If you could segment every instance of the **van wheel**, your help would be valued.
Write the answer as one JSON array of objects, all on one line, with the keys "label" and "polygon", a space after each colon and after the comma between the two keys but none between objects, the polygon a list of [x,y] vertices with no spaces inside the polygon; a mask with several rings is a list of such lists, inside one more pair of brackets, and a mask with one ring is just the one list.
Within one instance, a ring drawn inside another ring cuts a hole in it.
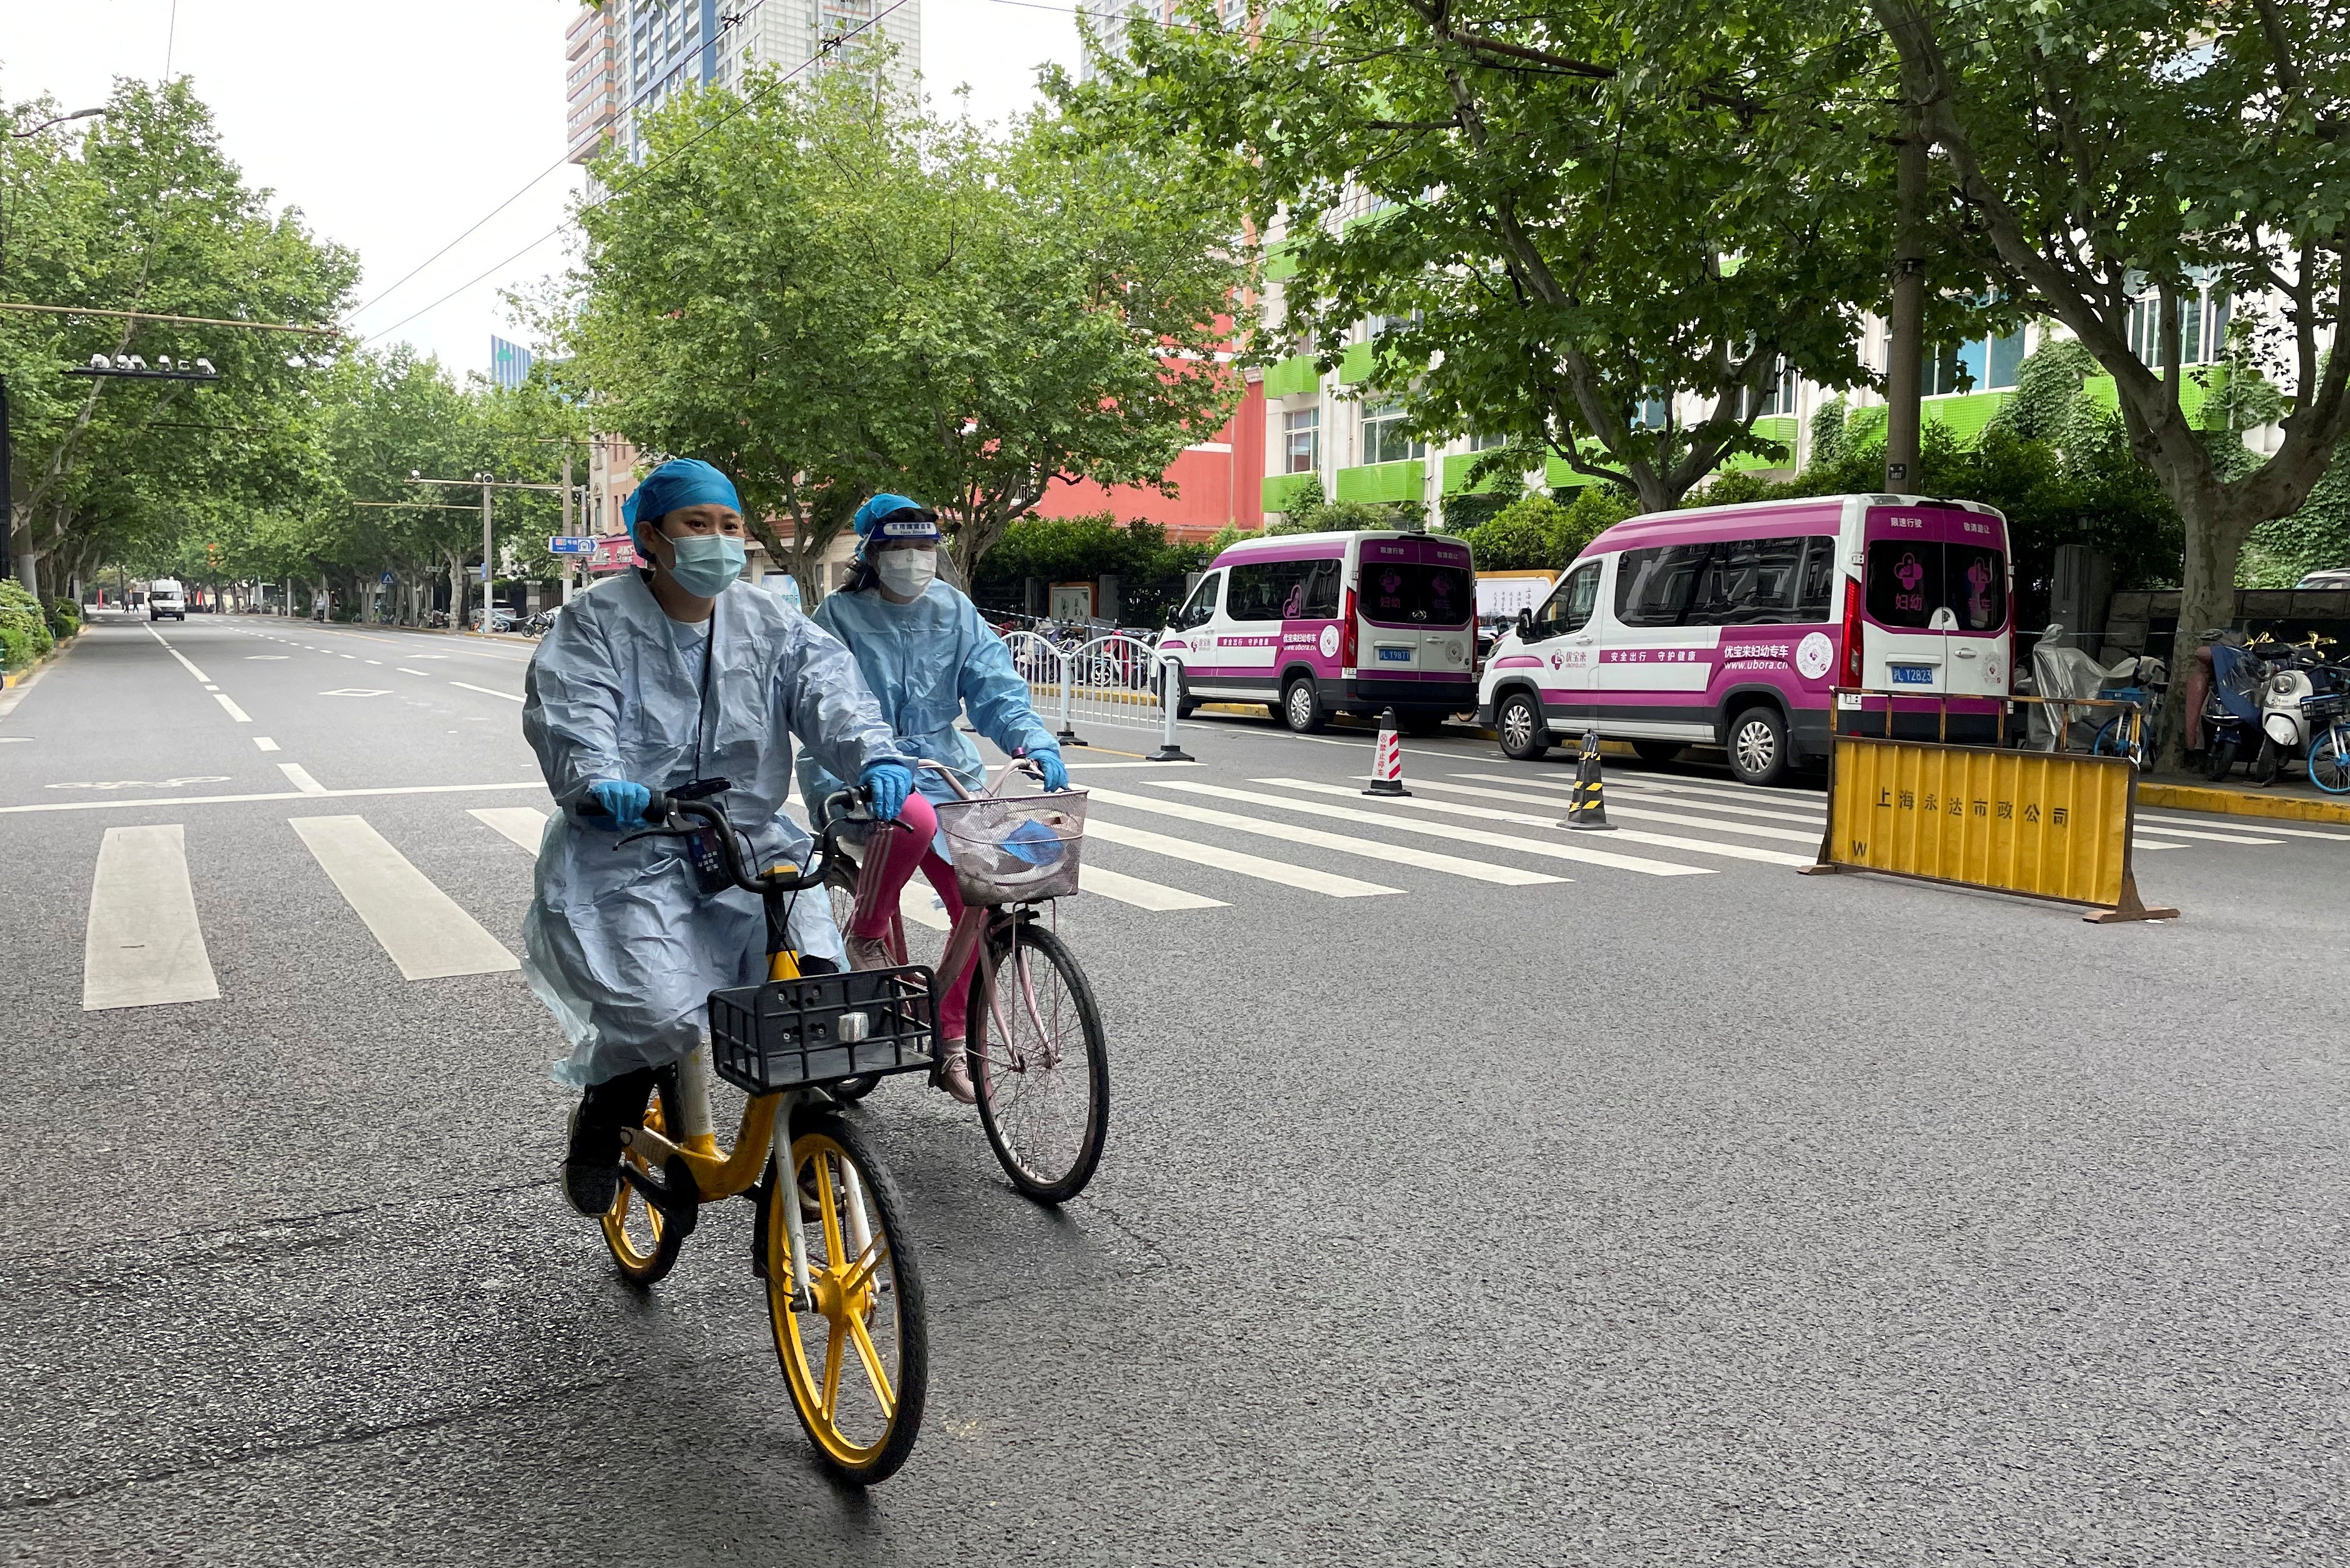
[{"label": "van wheel", "polygon": [[1321,700],[1315,683],[1311,679],[1302,676],[1293,680],[1284,690],[1282,716],[1288,728],[1298,733],[1312,733],[1321,731],[1326,724],[1330,714]]},{"label": "van wheel", "polygon": [[1642,760],[1652,764],[1662,764],[1674,761],[1686,748],[1682,743],[1660,741],[1634,741],[1632,744],[1635,753]]},{"label": "van wheel", "polygon": [[1788,750],[1783,720],[1775,709],[1758,705],[1742,711],[1731,723],[1725,745],[1732,773],[1742,782],[1755,786],[1772,786],[1781,782],[1788,769]]},{"label": "van wheel", "polygon": [[1546,725],[1535,698],[1523,691],[1506,696],[1496,713],[1495,726],[1502,752],[1509,760],[1523,762],[1539,760],[1549,749]]},{"label": "van wheel", "polygon": [[1189,689],[1187,677],[1179,670],[1177,676],[1176,716],[1180,720],[1190,720],[1200,706],[1199,700],[1191,695]]}]

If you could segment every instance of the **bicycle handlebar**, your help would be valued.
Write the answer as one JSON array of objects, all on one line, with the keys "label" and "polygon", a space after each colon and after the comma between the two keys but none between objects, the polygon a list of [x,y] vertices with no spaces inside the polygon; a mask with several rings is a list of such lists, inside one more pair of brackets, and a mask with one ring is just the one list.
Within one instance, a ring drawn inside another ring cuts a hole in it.
[{"label": "bicycle handlebar", "polygon": [[[732,880],[737,888],[759,895],[794,892],[818,886],[825,878],[843,829],[859,821],[847,813],[870,805],[870,790],[860,785],[834,793],[824,800],[815,815],[826,825],[815,834],[816,855],[805,869],[787,875],[776,872],[753,873],[743,859],[740,840],[722,805],[714,798],[678,798],[658,789],[652,789],[641,814],[647,825],[642,833],[683,836],[697,831],[685,822],[698,822],[712,829]],[[583,817],[601,817],[609,815],[595,800],[583,798],[575,808]]]}]

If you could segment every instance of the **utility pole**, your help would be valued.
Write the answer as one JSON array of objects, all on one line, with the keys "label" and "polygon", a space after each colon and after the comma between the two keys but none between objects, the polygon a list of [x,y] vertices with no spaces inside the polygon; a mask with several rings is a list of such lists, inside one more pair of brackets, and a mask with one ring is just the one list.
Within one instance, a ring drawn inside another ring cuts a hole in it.
[{"label": "utility pole", "polygon": [[[572,467],[570,449],[567,441],[563,450],[561,463],[562,516],[561,533],[567,536],[574,535],[574,493],[572,484]],[[563,602],[567,604],[572,597],[574,564],[567,556],[564,560]]]},{"label": "utility pole", "polygon": [[480,635],[486,639],[492,635],[493,536],[491,475],[483,472],[474,477],[482,483],[483,574],[483,607]]},{"label": "utility pole", "polygon": [[1927,245],[1925,216],[1929,174],[1929,149],[1922,122],[1919,85],[1905,64],[1902,73],[1904,106],[1897,163],[1897,230],[1888,327],[1886,489],[1896,494],[1914,493],[1918,488]]}]

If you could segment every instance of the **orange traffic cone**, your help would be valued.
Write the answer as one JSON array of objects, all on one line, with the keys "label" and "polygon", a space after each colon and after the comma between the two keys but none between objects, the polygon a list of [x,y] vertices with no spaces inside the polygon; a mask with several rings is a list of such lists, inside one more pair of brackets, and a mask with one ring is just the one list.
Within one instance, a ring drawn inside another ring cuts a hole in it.
[{"label": "orange traffic cone", "polygon": [[1370,785],[1361,793],[1369,795],[1407,798],[1412,793],[1403,786],[1400,740],[1396,714],[1391,707],[1382,711],[1378,737],[1375,753],[1374,770]]}]

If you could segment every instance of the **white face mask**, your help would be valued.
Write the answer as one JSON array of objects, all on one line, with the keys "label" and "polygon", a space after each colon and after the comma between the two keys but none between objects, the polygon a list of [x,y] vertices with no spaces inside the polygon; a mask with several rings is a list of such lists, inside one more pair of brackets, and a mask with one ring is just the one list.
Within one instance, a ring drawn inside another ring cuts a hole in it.
[{"label": "white face mask", "polygon": [[910,598],[920,596],[936,577],[936,553],[930,550],[893,549],[879,553],[874,562],[876,575],[886,588],[901,598]]}]

